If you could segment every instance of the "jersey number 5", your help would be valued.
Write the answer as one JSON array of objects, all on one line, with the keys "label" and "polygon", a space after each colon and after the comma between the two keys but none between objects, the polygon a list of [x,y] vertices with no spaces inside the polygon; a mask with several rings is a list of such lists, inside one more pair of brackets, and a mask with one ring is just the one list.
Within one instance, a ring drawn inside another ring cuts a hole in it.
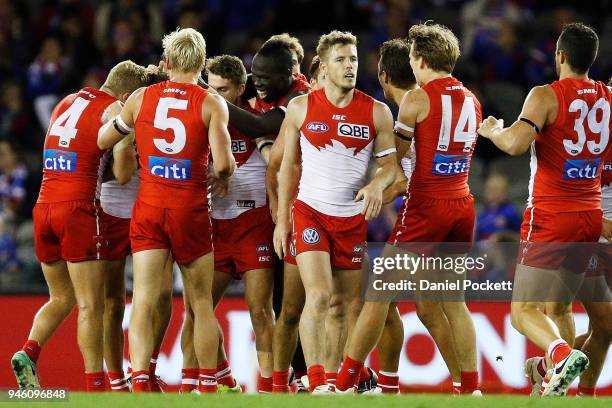
[{"label": "jersey number 5", "polygon": [[77,132],[76,125],[80,118],[83,112],[90,102],[90,101],[78,96],[66,111],[65,110],[53,123],[49,132],[49,136],[55,136],[59,137],[58,143],[60,147],[64,147],[68,148],[72,139],[76,138]]},{"label": "jersey number 5", "polygon": [[184,124],[177,118],[168,117],[168,113],[169,109],[186,110],[188,102],[187,100],[168,97],[161,97],[157,106],[153,125],[155,128],[163,130],[171,129],[174,134],[174,140],[169,144],[165,138],[157,138],[153,140],[154,144],[158,150],[168,154],[176,154],[180,152],[184,149],[186,142],[186,132]]},{"label": "jersey number 5", "polygon": [[[465,97],[462,107],[460,115],[453,133],[453,142],[464,143],[463,152],[471,152],[473,142],[476,138],[476,131],[477,123],[475,106],[473,97]],[[448,151],[451,140],[451,131],[453,115],[452,100],[450,95],[442,95],[442,119],[437,149],[439,151]]]},{"label": "jersey number 5", "polygon": [[[590,153],[598,155],[603,152],[608,144],[609,138],[610,104],[605,98],[599,98],[590,110],[585,100],[580,99],[576,99],[569,105],[569,112],[575,112],[580,111],[579,117],[575,120],[574,129],[578,136],[578,140],[575,142],[569,139],[564,139],[563,143],[566,150],[570,155],[575,156],[579,154],[583,151],[585,142]],[[584,123],[586,118],[588,127],[591,133],[600,134],[600,138],[598,143],[592,140],[587,141]],[[597,111],[601,109],[601,119],[597,121]]]}]

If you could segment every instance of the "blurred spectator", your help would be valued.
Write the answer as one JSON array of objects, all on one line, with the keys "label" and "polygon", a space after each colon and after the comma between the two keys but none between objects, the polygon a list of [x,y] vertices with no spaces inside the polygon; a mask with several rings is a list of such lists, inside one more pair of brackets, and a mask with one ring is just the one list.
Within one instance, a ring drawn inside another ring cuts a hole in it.
[{"label": "blurred spectator", "polygon": [[6,82],[0,89],[0,141],[12,141],[22,147],[28,147],[35,146],[37,142],[34,137],[30,122],[31,118],[31,113],[27,108],[22,95],[22,90],[18,83],[12,82]]},{"label": "blurred spectator", "polygon": [[4,216],[7,221],[12,221],[18,212],[26,197],[26,192],[27,170],[25,165],[18,160],[18,157],[11,143],[7,141],[0,141],[0,213]]},{"label": "blurred spectator", "polygon": [[7,228],[4,215],[0,215],[0,286],[5,286],[17,282],[20,278],[19,273],[21,264],[22,264],[17,254],[17,242]]},{"label": "blurred spectator", "polygon": [[476,240],[486,240],[496,233],[511,231],[519,233],[522,219],[514,205],[507,200],[508,186],[508,179],[504,176],[500,174],[492,174],[486,179],[484,192],[485,198],[484,207],[478,212],[476,227]]},{"label": "blurred spectator", "polygon": [[471,57],[472,60],[481,71],[481,77],[488,81],[512,81],[519,82],[522,78],[522,73],[524,69],[525,57],[522,45],[520,45],[518,36],[514,25],[509,20],[502,21],[498,31],[494,35],[476,37]]}]

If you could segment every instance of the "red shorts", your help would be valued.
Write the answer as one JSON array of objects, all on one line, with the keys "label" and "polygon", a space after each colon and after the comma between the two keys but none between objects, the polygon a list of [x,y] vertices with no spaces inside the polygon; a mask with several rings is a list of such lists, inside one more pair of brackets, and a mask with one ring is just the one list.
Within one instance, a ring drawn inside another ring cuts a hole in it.
[{"label": "red shorts", "polygon": [[126,259],[131,252],[130,243],[130,218],[121,218],[110,215],[102,211],[101,216],[105,229],[104,237],[106,242],[104,259],[112,261],[121,261]]},{"label": "red shorts", "polygon": [[471,194],[465,197],[457,199],[437,199],[426,197],[409,196],[405,199],[399,212],[397,220],[388,240],[389,245],[400,246],[405,243],[417,243],[417,252],[430,252],[434,245],[421,245],[421,243],[458,243],[451,245],[444,245],[440,250],[441,252],[462,254],[470,251],[473,234],[475,219],[474,200]]},{"label": "red shorts", "polygon": [[310,251],[324,251],[329,253],[332,267],[340,269],[355,270],[361,269],[362,261],[366,246],[367,222],[362,214],[349,217],[330,216],[317,211],[301,201],[296,200],[293,205],[292,217],[293,221],[293,231],[294,243],[297,255]]},{"label": "red shorts", "polygon": [[102,221],[99,216],[102,211],[98,203],[91,201],[76,200],[53,203],[37,203],[33,210],[34,235],[36,256],[40,262],[48,263],[60,260],[75,262],[104,259],[104,242]]},{"label": "red shorts", "polygon": [[521,227],[521,244],[517,261],[522,264],[538,268],[556,270],[562,266],[567,269],[582,274],[588,267],[589,259],[597,253],[597,244],[601,231],[603,214],[601,210],[594,210],[578,212],[552,212],[533,207],[525,209],[523,225]]},{"label": "red shorts", "polygon": [[133,253],[153,249],[170,249],[174,260],[179,264],[187,264],[213,251],[212,236],[212,227],[208,207],[201,207],[177,209],[167,209],[149,205],[136,199],[130,229],[130,240]]},{"label": "red shorts", "polygon": [[268,207],[261,207],[246,211],[235,219],[212,219],[215,266],[215,270],[236,275],[251,270],[273,268],[273,239],[274,225]]}]

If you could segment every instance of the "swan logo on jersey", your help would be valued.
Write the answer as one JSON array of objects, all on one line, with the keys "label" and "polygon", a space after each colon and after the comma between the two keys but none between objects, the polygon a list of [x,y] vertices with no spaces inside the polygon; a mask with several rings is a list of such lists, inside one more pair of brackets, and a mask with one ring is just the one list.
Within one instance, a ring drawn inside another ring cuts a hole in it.
[{"label": "swan logo on jersey", "polygon": [[149,169],[151,174],[158,177],[178,181],[186,181],[191,180],[191,161],[164,157],[150,156],[149,159]]},{"label": "swan logo on jersey", "polygon": [[600,158],[596,158],[592,159],[572,160],[570,159],[566,160],[564,170],[564,180],[576,180],[593,179],[597,178],[600,164],[601,160]]},{"label": "swan logo on jersey", "polygon": [[77,155],[75,152],[71,152],[62,150],[48,149],[44,149],[44,169],[49,170],[67,172],[72,172],[76,171],[76,167]]},{"label": "swan logo on jersey", "polygon": [[338,130],[337,132],[338,136],[349,137],[360,139],[368,140],[370,137],[370,130],[368,126],[342,122],[338,122]]},{"label": "swan logo on jersey", "polygon": [[318,243],[320,240],[320,234],[313,228],[309,227],[304,230],[302,234],[302,238],[305,243],[313,245]]},{"label": "swan logo on jersey", "polygon": [[247,152],[247,146],[246,141],[242,140],[231,140],[232,152],[233,153],[243,153]]},{"label": "swan logo on jersey", "polygon": [[432,171],[433,174],[445,176],[452,176],[469,172],[469,156],[459,155],[451,155],[435,154],[433,162]]},{"label": "swan logo on jersey", "polygon": [[328,131],[330,127],[326,124],[321,122],[311,122],[307,124],[306,129],[311,132],[316,133],[323,133]]}]

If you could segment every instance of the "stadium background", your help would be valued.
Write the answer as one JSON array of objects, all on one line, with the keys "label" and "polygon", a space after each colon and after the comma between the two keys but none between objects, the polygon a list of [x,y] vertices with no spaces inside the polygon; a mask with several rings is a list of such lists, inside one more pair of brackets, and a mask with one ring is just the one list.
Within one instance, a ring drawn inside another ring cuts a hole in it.
[{"label": "stadium background", "polygon": [[[360,58],[358,88],[379,99],[384,100],[377,78],[378,46],[387,39],[405,36],[411,24],[431,19],[451,27],[461,40],[462,52],[455,74],[478,95],[485,113],[504,118],[507,124],[515,119],[530,87],[555,80],[553,56],[556,38],[563,24],[577,19],[593,26],[600,36],[600,52],[590,77],[605,81],[612,72],[612,0],[569,1],[525,0],[292,0],[164,0],[158,1],[0,0],[0,308],[3,312],[2,327],[8,328],[0,343],[0,362],[7,361],[23,340],[36,307],[44,302],[46,287],[33,252],[31,210],[40,186],[42,145],[51,110],[61,97],[83,86],[100,87],[108,69],[121,60],[130,59],[142,65],[159,62],[161,35],[177,26],[198,28],[206,38],[208,55],[229,54],[240,56],[248,69],[254,53],[269,35],[287,31],[301,40],[306,52],[301,71],[306,72],[319,35],[332,29],[352,30],[358,37]],[[486,140],[479,140],[469,180],[479,211],[478,240],[514,240],[526,198],[529,173],[528,157],[507,158]],[[470,305],[482,312],[477,320],[479,334],[489,331],[490,341],[480,343],[485,386],[494,391],[525,389],[517,371],[526,355],[535,353],[510,326],[505,305]],[[44,385],[80,384],[81,363],[74,336],[74,315],[43,355],[42,372]],[[426,378],[431,369],[431,389],[442,390],[450,386],[430,340],[417,330],[406,338],[408,353],[401,373],[403,386],[419,386],[415,379]],[[249,354],[251,337],[243,303],[238,299],[230,299],[220,309],[229,340],[230,360],[246,359],[250,364],[242,378],[248,384],[255,363],[254,354]],[[181,370],[176,332],[163,345],[160,372],[171,383]],[[369,241],[384,241],[394,222],[398,203],[386,206],[380,217],[369,225]],[[599,382],[612,394],[612,366],[609,359]],[[14,385],[6,363],[0,373],[0,388]],[[183,314],[178,300],[171,327],[178,328]],[[403,314],[407,324],[418,326],[408,305]],[[242,292],[238,283],[229,291],[236,296]],[[585,328],[582,314],[577,325]],[[231,335],[232,327],[242,329]],[[180,280],[174,286],[180,293]]]}]

